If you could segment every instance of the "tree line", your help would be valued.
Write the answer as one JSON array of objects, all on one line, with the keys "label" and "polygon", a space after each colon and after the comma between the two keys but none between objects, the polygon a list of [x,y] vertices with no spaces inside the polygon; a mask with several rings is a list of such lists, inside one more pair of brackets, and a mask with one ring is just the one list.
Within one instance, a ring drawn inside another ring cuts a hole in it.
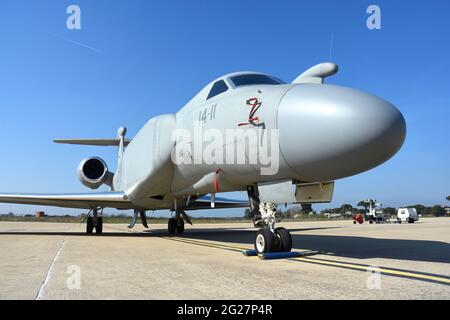
[{"label": "tree line", "polygon": [[[354,206],[350,204],[343,204],[339,207],[335,208],[328,208],[320,211],[320,214],[331,213],[331,214],[352,215],[359,213],[364,214],[369,207],[371,201],[372,207],[377,202],[374,200],[367,201],[363,199]],[[447,215],[444,206],[440,205],[426,206],[421,204],[403,206],[406,208],[415,208],[418,214],[424,216],[430,216],[441,217]],[[318,214],[313,209],[311,204],[303,204],[300,206],[294,206],[285,210],[279,208],[278,213],[281,218],[293,218],[297,215],[306,215],[311,213]],[[384,207],[383,210],[384,214],[394,216],[397,214],[397,209],[393,207]],[[245,209],[244,218],[252,219],[252,214],[249,209]],[[450,201],[450,196],[446,196],[446,200]]]},{"label": "tree line", "polygon": [[[369,203],[364,201],[359,201],[355,208],[349,204],[344,204],[337,208],[333,208],[322,210],[321,213],[335,213],[344,214],[350,212],[353,214],[360,213],[364,213],[369,207]],[[416,204],[414,205],[408,205],[402,207],[409,208],[415,208],[417,211],[417,213],[423,216],[434,216],[438,217],[447,215],[444,206],[440,205],[427,206],[420,204]],[[391,215],[396,215],[397,209],[393,207],[383,207],[384,214]],[[372,207],[375,203],[375,201],[372,201]]]}]

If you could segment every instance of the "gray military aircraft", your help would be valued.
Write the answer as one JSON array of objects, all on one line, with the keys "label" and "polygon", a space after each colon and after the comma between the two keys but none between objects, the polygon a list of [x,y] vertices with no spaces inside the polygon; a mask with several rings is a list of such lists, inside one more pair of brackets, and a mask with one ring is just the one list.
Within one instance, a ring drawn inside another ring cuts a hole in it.
[{"label": "gray military aircraft", "polygon": [[[211,82],[176,114],[163,115],[150,119],[131,141],[125,138],[126,128],[120,128],[116,139],[84,139],[54,140],[58,143],[99,146],[118,146],[118,165],[115,173],[110,172],[106,163],[98,157],[87,158],[81,162],[78,168],[79,179],[87,188],[96,189],[103,185],[111,187],[109,192],[78,194],[0,194],[0,202],[88,209],[86,233],[102,233],[103,223],[101,215],[103,208],[134,209],[130,229],[135,225],[138,215],[146,228],[146,211],[168,209],[175,213],[168,221],[169,234],[184,233],[184,222],[192,223],[185,211],[212,208],[249,207],[253,214],[255,227],[260,228],[256,235],[255,249],[260,253],[292,250],[292,240],[288,230],[275,227],[276,204],[331,202],[335,180],[357,174],[373,168],[391,158],[402,146],[406,133],[405,121],[401,113],[390,103],[373,95],[352,88],[324,84],[324,79],[336,73],[339,67],[333,63],[322,63],[309,69],[289,84],[275,77],[257,72],[242,72],[225,75]],[[216,192],[247,191],[249,201],[234,201],[216,197]],[[262,154],[266,155],[265,161],[260,160]]]}]

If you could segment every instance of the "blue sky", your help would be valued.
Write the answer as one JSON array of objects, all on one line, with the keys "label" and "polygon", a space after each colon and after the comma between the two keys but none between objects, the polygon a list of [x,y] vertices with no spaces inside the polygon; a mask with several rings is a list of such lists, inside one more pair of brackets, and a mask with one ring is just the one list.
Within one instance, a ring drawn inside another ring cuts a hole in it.
[{"label": "blue sky", "polygon": [[[339,64],[341,71],[328,82],[362,89],[383,97],[397,106],[405,116],[408,130],[406,142],[400,152],[388,162],[368,172],[336,182],[333,204],[315,206],[316,209],[348,203],[353,204],[370,196],[389,206],[418,203],[429,205],[445,203],[445,198],[450,192],[449,148],[450,92],[449,70],[450,28],[448,20],[450,2],[446,1],[268,1],[254,0],[198,1],[62,1],[2,0],[0,14],[0,119],[2,143],[0,162],[0,192],[88,192],[76,179],[76,167],[81,159],[90,155],[102,156],[114,170],[117,150],[109,149],[55,145],[51,139],[71,137],[111,137],[120,125],[126,125],[131,138],[149,118],[162,113],[174,113],[211,80],[225,73],[242,70],[266,71],[289,82],[313,64],[330,60]],[[368,30],[366,26],[368,4],[379,4],[382,14],[382,30]],[[66,9],[71,3],[81,7],[81,30],[67,30],[66,25]],[[0,205],[0,212],[32,213],[36,210],[35,206]],[[50,213],[80,212],[54,208],[43,208]],[[241,211],[228,210],[217,214],[241,215]]]}]

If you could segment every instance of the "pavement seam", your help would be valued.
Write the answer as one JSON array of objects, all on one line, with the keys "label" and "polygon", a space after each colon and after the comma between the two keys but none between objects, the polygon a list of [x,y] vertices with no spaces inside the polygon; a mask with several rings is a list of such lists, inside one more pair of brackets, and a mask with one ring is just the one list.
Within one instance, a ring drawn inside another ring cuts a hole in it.
[{"label": "pavement seam", "polygon": [[53,270],[54,265],[60,254],[63,248],[66,239],[65,237],[62,241],[58,251],[57,252],[50,265],[45,278],[35,298],[35,300],[41,300],[43,297],[44,292],[49,282],[51,274]]}]

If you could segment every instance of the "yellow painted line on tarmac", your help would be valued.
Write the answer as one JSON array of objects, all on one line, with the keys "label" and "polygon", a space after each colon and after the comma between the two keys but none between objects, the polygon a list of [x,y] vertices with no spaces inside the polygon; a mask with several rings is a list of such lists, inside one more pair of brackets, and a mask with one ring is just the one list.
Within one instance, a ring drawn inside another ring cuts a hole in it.
[{"label": "yellow painted line on tarmac", "polygon": [[225,245],[221,244],[202,241],[201,241],[190,239],[175,237],[166,237],[164,238],[170,240],[175,241],[182,242],[190,244],[198,245],[202,246],[228,250],[230,251],[241,252],[244,250],[248,250],[248,248],[245,248],[234,246]]},{"label": "yellow painted line on tarmac", "polygon": [[323,259],[319,259],[307,257],[301,257],[299,258],[292,258],[289,260],[296,260],[311,263],[330,266],[341,267],[365,271],[377,271],[382,274],[405,277],[414,279],[430,281],[448,284],[450,285],[450,278],[432,275],[423,274],[414,272],[391,269],[384,267],[377,267],[366,265],[362,265],[350,263],[333,261]]},{"label": "yellow painted line on tarmac", "polygon": [[[420,273],[410,271],[393,269],[384,267],[376,267],[368,265],[357,264],[346,262],[333,261],[326,259],[320,259],[312,257],[298,257],[296,258],[288,258],[284,260],[287,260],[305,262],[324,266],[328,266],[364,271],[376,271],[386,275],[394,276],[437,283],[448,285],[450,285],[450,277]],[[198,240],[176,237],[163,237],[166,239],[179,242],[213,248],[237,252],[241,252],[245,250],[250,250],[247,248],[221,244]]]}]

